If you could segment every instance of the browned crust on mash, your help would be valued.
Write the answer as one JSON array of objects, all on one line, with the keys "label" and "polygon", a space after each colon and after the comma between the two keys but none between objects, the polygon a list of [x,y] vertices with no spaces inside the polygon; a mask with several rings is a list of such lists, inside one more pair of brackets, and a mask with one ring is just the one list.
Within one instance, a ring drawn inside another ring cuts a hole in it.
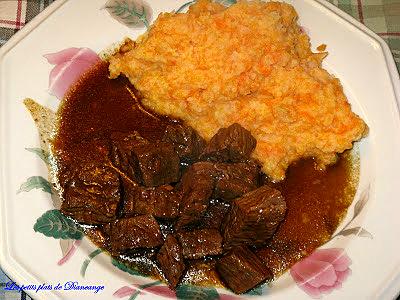
[{"label": "browned crust on mash", "polygon": [[352,147],[352,142],[366,135],[368,128],[361,118],[352,112],[339,80],[322,68],[321,63],[326,53],[311,53],[309,38],[297,23],[298,16],[291,5],[279,2],[241,1],[228,8],[208,0],[201,0],[190,7],[188,14],[162,13],[146,34],[134,42],[128,40],[121,48],[120,52],[109,58],[111,79],[124,73],[144,97],[143,104],[159,113],[182,119],[197,130],[207,141],[221,128],[237,122],[248,129],[258,142],[252,156],[262,164],[264,172],[273,180],[282,180],[290,163],[304,157],[315,157],[321,168],[336,161],[336,154]]}]

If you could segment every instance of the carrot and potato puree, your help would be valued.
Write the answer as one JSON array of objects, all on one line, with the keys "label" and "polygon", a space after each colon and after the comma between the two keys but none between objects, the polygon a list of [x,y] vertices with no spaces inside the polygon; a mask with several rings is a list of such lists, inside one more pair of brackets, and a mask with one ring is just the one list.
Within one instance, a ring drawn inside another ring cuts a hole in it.
[{"label": "carrot and potato puree", "polygon": [[159,113],[181,119],[194,128],[206,139],[210,139],[220,127],[226,127],[236,122],[248,129],[257,140],[257,146],[252,156],[263,165],[263,170],[272,180],[279,181],[285,177],[285,171],[292,162],[304,157],[314,157],[321,167],[335,162],[336,154],[352,147],[352,143],[366,135],[368,128],[364,121],[352,111],[339,80],[322,68],[321,63],[326,53],[311,53],[309,38],[297,23],[297,13],[291,5],[279,2],[241,1],[227,8],[222,5],[206,0],[199,0],[185,13],[162,13],[147,32],[135,42],[128,40],[109,60],[110,78],[124,74],[143,96],[143,104]]}]

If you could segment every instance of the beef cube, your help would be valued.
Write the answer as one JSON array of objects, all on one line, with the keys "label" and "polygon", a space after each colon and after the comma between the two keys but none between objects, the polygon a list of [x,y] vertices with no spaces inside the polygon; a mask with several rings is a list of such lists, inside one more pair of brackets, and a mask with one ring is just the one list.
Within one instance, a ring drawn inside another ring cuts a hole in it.
[{"label": "beef cube", "polygon": [[175,150],[182,161],[187,162],[192,162],[198,159],[199,155],[201,154],[205,147],[206,143],[204,139],[192,128],[188,126],[181,124],[175,124],[173,125],[168,125],[165,130],[163,138],[163,141],[174,145]]},{"label": "beef cube", "polygon": [[179,193],[174,190],[172,186],[166,185],[148,188],[139,186],[132,183],[124,182],[123,205],[122,203],[121,214],[124,216],[133,216],[137,215],[150,214],[157,218],[164,219],[175,219],[179,214],[179,206],[180,198]]},{"label": "beef cube", "polygon": [[205,213],[209,204],[209,199],[212,194],[214,186],[214,182],[213,178],[204,174],[199,173],[194,175],[190,174],[182,179],[181,193],[182,197],[182,201],[180,205],[180,210],[181,214],[179,219],[175,227],[178,230],[192,226],[196,225],[201,219]]},{"label": "beef cube", "polygon": [[183,175],[179,184],[179,188],[182,192],[183,198],[183,202],[187,202],[185,200],[192,190],[196,190],[199,182],[209,182],[212,190],[214,190],[215,182],[218,177],[219,171],[215,168],[215,164],[210,162],[198,162],[191,165],[186,171]]},{"label": "beef cube", "polygon": [[213,198],[218,198],[224,200],[231,200],[257,188],[260,174],[260,168],[253,162],[241,163],[197,162],[190,166],[184,175],[181,181],[181,185],[185,190],[185,186],[191,186],[193,181],[197,178],[208,178],[214,182],[213,191]]},{"label": "beef cube", "polygon": [[135,146],[147,144],[150,142],[140,136],[138,132],[135,131],[126,133],[122,132],[113,132],[111,135],[112,144],[111,151],[111,159],[115,167],[119,169],[132,180],[138,180],[138,176],[136,173],[134,164],[132,160],[132,151]]},{"label": "beef cube", "polygon": [[217,262],[217,270],[222,279],[228,287],[238,294],[244,293],[267,280],[272,280],[273,276],[272,272],[266,267],[265,267],[257,256],[245,246],[240,246],[235,248]]},{"label": "beef cube", "polygon": [[198,162],[190,166],[182,178],[180,185],[182,192],[181,219],[177,222],[177,228],[184,227],[198,223],[204,215],[208,206],[210,197],[217,198],[224,200],[231,200],[257,188],[259,169],[255,164],[245,163],[224,163]]},{"label": "beef cube", "polygon": [[134,147],[132,152],[133,160],[135,163],[136,169],[139,175],[140,183],[148,187],[157,186],[177,182],[179,179],[180,172],[179,167],[179,158],[175,151],[173,146],[163,142],[155,144],[147,144]]},{"label": "beef cube", "polygon": [[125,217],[129,217],[146,214],[151,215],[154,211],[154,204],[155,200],[154,197],[151,197],[150,192],[153,188],[146,188],[139,185],[133,182],[128,182],[124,180],[123,183],[122,204],[121,207],[121,216]]},{"label": "beef cube", "polygon": [[213,164],[209,162],[200,162],[191,165],[182,177],[179,187],[182,199],[180,206],[180,210],[181,214],[180,218],[175,226],[177,230],[195,225],[201,220],[207,209],[209,203],[209,199],[211,196],[214,189],[215,183],[216,172]]},{"label": "beef cube", "polygon": [[159,263],[164,276],[168,283],[170,287],[174,289],[177,285],[185,269],[185,265],[181,245],[177,241],[174,236],[170,234],[167,237],[157,256],[157,259]]},{"label": "beef cube", "polygon": [[161,232],[158,224],[152,215],[143,215],[134,217],[119,219],[114,222],[111,227],[110,240],[111,247],[113,251],[118,252],[138,248],[151,248],[161,246],[163,243]]},{"label": "beef cube", "polygon": [[110,167],[93,163],[88,163],[76,166],[74,171],[70,173],[72,177],[68,179],[68,183],[64,185],[63,197],[64,199],[61,206],[61,212],[73,218],[79,222],[93,225],[107,223],[116,219],[117,210],[120,200],[120,186],[119,175]]},{"label": "beef cube", "polygon": [[215,163],[211,162],[197,162],[193,164],[186,170],[186,171],[182,177],[181,181],[181,185],[184,191],[186,185],[189,186],[189,189],[196,177],[202,177],[206,178],[207,177],[213,180],[214,181],[218,176],[219,172],[215,167]]},{"label": "beef cube", "polygon": [[201,229],[202,228],[215,229],[219,230],[221,226],[223,220],[228,211],[229,211],[230,205],[226,203],[213,200],[211,200],[210,204],[204,216],[200,222],[199,221]]},{"label": "beef cube", "polygon": [[204,159],[222,161],[228,162],[229,161],[233,162],[237,162],[245,160],[249,158],[252,152],[256,146],[256,140],[247,129],[243,128],[240,124],[234,123],[228,127],[219,129],[217,133],[213,136],[205,149],[202,154],[200,158]]},{"label": "beef cube", "polygon": [[286,210],[286,204],[283,197],[279,191],[268,186],[263,186],[251,192],[246,194],[240,198],[235,199],[222,227],[222,231],[224,238],[224,248],[229,249],[237,245],[244,244],[258,247],[264,244],[274,233],[280,223],[284,218]]},{"label": "beef cube", "polygon": [[171,185],[164,185],[166,186],[156,187],[154,193],[156,198],[154,210],[153,214],[156,218],[163,219],[174,219],[179,216],[179,205],[181,200],[181,196],[179,192],[174,190]]},{"label": "beef cube", "polygon": [[211,255],[217,255],[222,254],[222,238],[218,230],[212,229],[199,229],[189,232],[179,232],[178,235],[179,242],[181,243],[183,251],[183,256],[188,259],[196,259]]},{"label": "beef cube", "polygon": [[231,200],[241,196],[246,193],[251,191],[257,188],[260,171],[259,167],[255,164],[247,163],[216,163],[215,167],[219,172],[217,181],[213,195],[214,198],[218,198],[224,200]]}]

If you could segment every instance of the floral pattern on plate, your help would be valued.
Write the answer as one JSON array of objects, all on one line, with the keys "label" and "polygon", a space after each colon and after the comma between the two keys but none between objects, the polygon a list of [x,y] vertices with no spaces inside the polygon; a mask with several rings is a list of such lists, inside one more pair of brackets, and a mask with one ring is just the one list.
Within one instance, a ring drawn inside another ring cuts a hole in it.
[{"label": "floral pattern on plate", "polygon": [[335,289],[341,288],[342,284],[351,273],[350,267],[351,261],[344,249],[334,248],[328,249],[318,249],[309,256],[295,264],[290,270],[290,274],[298,286],[313,298],[320,298],[323,293],[329,293]]},{"label": "floral pattern on plate", "polygon": [[144,27],[148,28],[152,18],[152,10],[150,6],[144,1],[140,0],[108,0],[104,7],[108,12],[110,16],[122,24],[129,27],[133,28],[137,28]]}]

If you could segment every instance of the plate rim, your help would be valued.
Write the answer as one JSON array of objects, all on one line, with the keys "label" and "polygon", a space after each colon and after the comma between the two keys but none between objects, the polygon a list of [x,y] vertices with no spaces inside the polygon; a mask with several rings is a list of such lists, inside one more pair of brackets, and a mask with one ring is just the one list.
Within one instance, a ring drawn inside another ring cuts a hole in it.
[{"label": "plate rim", "polygon": [[[0,201],[0,215],[1,219],[0,242],[0,265],[2,269],[10,279],[17,283],[24,282],[25,277],[21,274],[21,267],[19,263],[15,262],[14,258],[10,255],[7,243],[7,232],[3,229],[7,227],[5,207],[5,201]],[[56,0],[47,7],[20,30],[11,37],[0,49],[0,65],[1,65],[6,54],[10,51],[31,32],[46,19],[65,4],[69,0]],[[6,171],[3,165],[5,153],[2,143],[0,146],[0,185],[1,187],[5,186]],[[33,290],[24,292],[34,299],[50,299],[55,297],[59,298],[54,291],[50,292],[46,291],[40,294],[33,294]],[[4,140],[5,123],[4,110],[0,110],[0,141]],[[5,189],[1,188],[0,191],[0,199],[5,199]],[[2,101],[0,98],[0,106]],[[36,278],[34,282],[38,282]]]}]

